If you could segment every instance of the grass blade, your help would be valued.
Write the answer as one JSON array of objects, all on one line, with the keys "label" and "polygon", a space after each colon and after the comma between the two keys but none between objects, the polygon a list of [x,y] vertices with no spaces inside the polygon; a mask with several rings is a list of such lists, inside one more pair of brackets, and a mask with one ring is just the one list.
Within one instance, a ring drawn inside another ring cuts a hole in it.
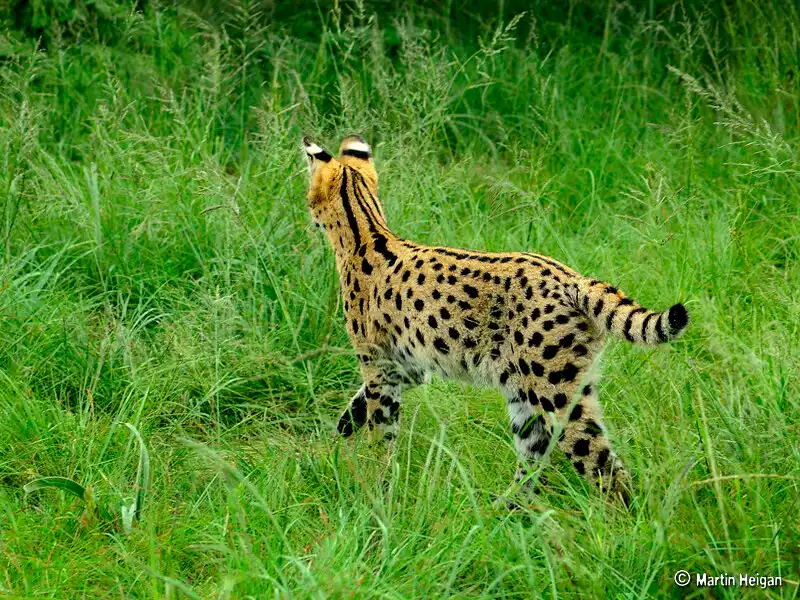
[{"label": "grass blade", "polygon": [[140,453],[135,484],[136,491],[135,500],[134,517],[138,522],[141,518],[141,513],[144,505],[146,494],[148,489],[150,473],[150,460],[149,453],[142,437],[137,429],[131,423],[123,423],[132,433],[139,442]]},{"label": "grass blade", "polygon": [[67,492],[82,500],[86,500],[86,488],[73,480],[62,477],[54,476],[41,478],[28,483],[23,487],[23,491],[28,494],[45,489],[56,489]]}]

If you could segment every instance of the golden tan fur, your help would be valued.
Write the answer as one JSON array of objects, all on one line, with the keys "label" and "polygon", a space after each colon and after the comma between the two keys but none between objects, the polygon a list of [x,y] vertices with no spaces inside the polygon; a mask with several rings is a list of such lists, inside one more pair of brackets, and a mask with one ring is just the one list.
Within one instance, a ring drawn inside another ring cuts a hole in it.
[{"label": "golden tan fur", "polygon": [[682,304],[660,313],[646,310],[610,285],[583,276],[549,257],[528,253],[490,253],[421,245],[396,237],[388,227],[378,197],[378,180],[369,147],[359,136],[344,138],[338,160],[308,139],[304,139],[310,172],[308,204],[313,220],[323,228],[334,250],[344,304],[347,330],[360,361],[364,383],[341,418],[337,429],[346,436],[365,423],[389,437],[396,436],[402,390],[423,382],[430,373],[498,387],[506,398],[516,449],[527,462],[541,457],[549,446],[556,419],[564,429],[557,442],[579,472],[613,493],[626,496],[628,475],[605,434],[595,382],[586,379],[608,333],[624,336],[633,343],[656,344],[676,338],[689,322]]}]

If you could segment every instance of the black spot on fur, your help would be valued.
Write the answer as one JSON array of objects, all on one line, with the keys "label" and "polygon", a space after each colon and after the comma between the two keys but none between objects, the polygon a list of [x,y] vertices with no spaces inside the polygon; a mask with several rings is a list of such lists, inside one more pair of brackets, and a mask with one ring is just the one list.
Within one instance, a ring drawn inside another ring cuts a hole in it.
[{"label": "black spot on fur", "polygon": [[559,346],[562,348],[569,348],[573,344],[574,340],[574,334],[571,333],[566,335],[559,340]]},{"label": "black spot on fur", "polygon": [[362,271],[365,275],[369,275],[372,273],[373,269],[372,265],[364,258],[362,261],[361,269]]},{"label": "black spot on fur", "polygon": [[593,437],[597,437],[598,435],[602,435],[603,431],[601,427],[594,421],[587,421],[584,427],[584,432],[585,432]]},{"label": "black spot on fur", "polygon": [[362,390],[352,401],[346,412],[342,415],[336,429],[345,437],[348,437],[354,433],[354,425],[359,426],[363,425],[366,421],[367,417],[367,407],[365,394]]},{"label": "black spot on fur", "polygon": [[512,432],[517,435],[522,439],[527,439],[537,430],[541,428],[540,419],[539,415],[535,415],[528,417],[522,426],[512,425]]},{"label": "black spot on fur", "polygon": [[449,347],[447,343],[441,338],[438,337],[434,339],[433,345],[440,353],[447,354],[449,351]]},{"label": "black spot on fur", "polygon": [[574,381],[577,376],[579,369],[572,363],[566,363],[562,369],[562,377],[563,381],[568,382]]},{"label": "black spot on fur", "polygon": [[542,354],[543,359],[549,360],[555,357],[558,352],[560,348],[558,345],[548,345],[544,347]]},{"label": "black spot on fur", "polygon": [[463,287],[464,290],[470,298],[477,298],[479,294],[478,290],[474,287],[466,283]]},{"label": "black spot on fur", "polygon": [[604,448],[597,456],[596,468],[601,471],[602,471],[608,461],[609,456],[610,452],[608,448]]},{"label": "black spot on fur", "polygon": [[573,454],[577,456],[588,456],[590,452],[590,444],[588,439],[581,439],[576,442],[573,448]]}]

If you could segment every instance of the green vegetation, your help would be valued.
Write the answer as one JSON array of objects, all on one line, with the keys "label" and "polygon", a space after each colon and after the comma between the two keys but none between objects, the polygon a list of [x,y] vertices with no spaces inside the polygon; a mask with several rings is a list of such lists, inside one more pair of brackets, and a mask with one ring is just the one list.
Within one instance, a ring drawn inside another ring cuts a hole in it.
[{"label": "green vegetation", "polygon": [[[19,598],[480,597],[492,598],[797,597],[800,577],[800,347],[800,11],[792,1],[636,2],[502,2],[466,9],[459,3],[230,3],[211,11],[211,3],[30,0],[0,0],[0,595]],[[405,395],[403,430],[394,462],[365,439],[335,440],[334,421],[357,386],[357,371],[343,325],[332,254],[309,224],[300,138],[305,131],[335,149],[341,136],[358,131],[374,145],[388,222],[399,234],[423,242],[493,250],[536,250],[618,286],[653,309],[684,300],[693,317],[687,335],[669,347],[646,352],[615,341],[606,351],[601,389],[611,436],[636,478],[632,511],[606,504],[556,453],[544,472],[548,484],[518,511],[495,509],[491,494],[509,491],[515,459],[502,400],[498,393],[437,381]],[[780,588],[678,588],[672,581],[676,570],[783,576]]]}]

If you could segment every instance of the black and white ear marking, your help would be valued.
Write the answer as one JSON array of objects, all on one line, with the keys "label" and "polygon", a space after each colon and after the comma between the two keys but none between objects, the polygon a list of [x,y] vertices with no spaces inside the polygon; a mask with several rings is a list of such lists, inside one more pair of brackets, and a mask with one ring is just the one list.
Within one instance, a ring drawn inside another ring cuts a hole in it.
[{"label": "black and white ear marking", "polygon": [[328,152],[318,145],[308,136],[304,136],[303,141],[304,149],[308,157],[310,165],[314,160],[327,163],[333,158]]},{"label": "black and white ear marking", "polygon": [[358,135],[351,135],[343,139],[340,149],[340,156],[351,156],[363,160],[369,160],[372,156],[370,147],[362,137]]}]

